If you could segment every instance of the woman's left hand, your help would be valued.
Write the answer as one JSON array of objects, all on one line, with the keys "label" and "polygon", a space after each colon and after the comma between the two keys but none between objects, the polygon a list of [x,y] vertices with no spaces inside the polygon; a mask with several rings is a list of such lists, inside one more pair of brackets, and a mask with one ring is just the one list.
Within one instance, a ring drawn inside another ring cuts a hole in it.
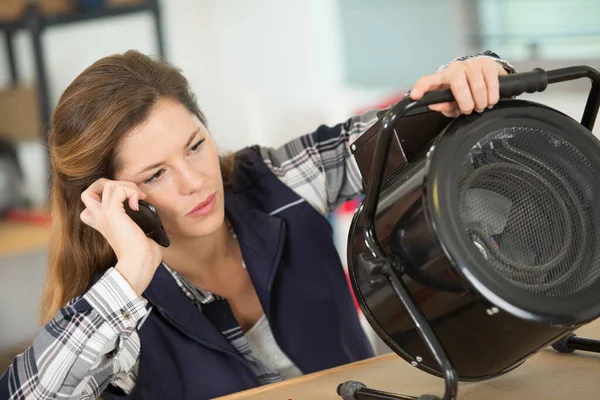
[{"label": "woman's left hand", "polygon": [[453,61],[446,69],[431,75],[421,77],[412,88],[410,97],[414,100],[418,100],[427,92],[442,89],[450,88],[452,92],[456,102],[435,104],[428,107],[432,110],[438,111],[449,117],[456,117],[461,114],[469,114],[473,111],[482,112],[487,108],[492,108],[499,100],[499,76],[509,74],[500,63],[489,57],[480,57],[461,61]]}]

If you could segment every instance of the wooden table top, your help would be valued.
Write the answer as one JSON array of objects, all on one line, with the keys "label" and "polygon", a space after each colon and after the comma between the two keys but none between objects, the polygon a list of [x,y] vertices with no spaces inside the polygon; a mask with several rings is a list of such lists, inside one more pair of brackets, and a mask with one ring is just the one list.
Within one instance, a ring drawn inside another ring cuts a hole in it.
[{"label": "wooden table top", "polygon": [[[458,400],[503,400],[508,399],[545,400],[562,399],[585,400],[600,400],[600,354],[579,351],[569,354],[559,354],[551,348],[542,350],[516,369],[500,377],[483,382],[471,383],[459,383]],[[383,356],[311,374],[220,398],[224,400],[289,400],[313,399],[326,400],[341,400],[336,391],[337,385],[348,380],[357,380],[371,388],[416,396],[424,394],[433,394],[441,397],[444,387],[443,380],[428,374],[414,367],[393,353]],[[576,332],[579,336],[600,339],[600,319],[581,328]]]}]

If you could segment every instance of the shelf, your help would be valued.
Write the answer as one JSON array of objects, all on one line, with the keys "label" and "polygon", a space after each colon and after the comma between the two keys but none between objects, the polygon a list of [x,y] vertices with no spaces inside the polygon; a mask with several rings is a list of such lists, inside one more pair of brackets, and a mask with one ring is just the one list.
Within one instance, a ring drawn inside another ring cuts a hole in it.
[{"label": "shelf", "polygon": [[46,72],[45,52],[42,36],[47,29],[56,26],[60,26],[82,22],[99,20],[148,12],[153,18],[158,54],[165,59],[165,53],[159,0],[147,0],[133,4],[128,4],[100,7],[83,11],[77,10],[54,14],[44,14],[39,7],[33,4],[26,6],[22,14],[18,18],[0,20],[0,31],[5,33],[6,50],[12,84],[15,88],[19,83],[19,74],[16,63],[14,40],[15,32],[19,30],[29,31],[32,42],[38,90],[38,100],[40,104],[40,120],[43,131],[39,134],[46,143],[51,114],[51,106],[48,100],[52,97],[49,91],[48,78]]},{"label": "shelf", "polygon": [[[85,11],[72,11],[60,14],[46,15],[40,15],[39,20],[42,26],[46,27],[63,25],[93,20],[96,20],[145,12],[152,12],[154,5],[151,1],[142,3],[130,5],[106,7],[101,7]],[[7,31],[14,31],[25,28],[27,19],[26,12],[18,19],[8,20],[4,20],[0,19],[0,30]]]}]

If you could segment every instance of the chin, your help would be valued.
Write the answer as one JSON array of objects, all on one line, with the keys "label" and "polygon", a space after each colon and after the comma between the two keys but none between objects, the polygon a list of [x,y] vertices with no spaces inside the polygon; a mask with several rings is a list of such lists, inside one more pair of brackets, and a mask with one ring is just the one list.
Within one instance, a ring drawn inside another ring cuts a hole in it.
[{"label": "chin", "polygon": [[178,230],[181,236],[192,237],[208,236],[216,232],[221,227],[224,222],[225,215],[223,207],[216,207],[213,211],[206,215],[200,218],[184,218]]}]

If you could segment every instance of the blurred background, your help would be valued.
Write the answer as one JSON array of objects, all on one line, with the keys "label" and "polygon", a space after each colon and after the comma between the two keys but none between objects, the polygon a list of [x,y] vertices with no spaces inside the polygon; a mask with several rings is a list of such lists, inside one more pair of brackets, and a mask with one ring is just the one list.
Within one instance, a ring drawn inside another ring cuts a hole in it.
[{"label": "blurred background", "polygon": [[[275,147],[294,137],[314,130],[320,124],[334,125],[359,112],[395,103],[421,75],[432,73],[456,56],[491,49],[523,72],[538,67],[549,69],[586,63],[600,69],[600,2],[594,0],[159,0],[0,0],[0,197],[0,373],[21,347],[28,345],[38,329],[38,301],[44,274],[50,217],[47,212],[48,175],[45,139],[51,113],[65,87],[86,67],[103,56],[132,49],[161,56],[184,71],[221,149],[226,151],[257,143]],[[579,120],[590,85],[587,80],[551,85],[544,93],[521,96],[556,108]],[[348,224],[358,203],[350,201],[330,216],[337,244],[344,261]],[[388,351],[365,324],[379,354]]]}]

